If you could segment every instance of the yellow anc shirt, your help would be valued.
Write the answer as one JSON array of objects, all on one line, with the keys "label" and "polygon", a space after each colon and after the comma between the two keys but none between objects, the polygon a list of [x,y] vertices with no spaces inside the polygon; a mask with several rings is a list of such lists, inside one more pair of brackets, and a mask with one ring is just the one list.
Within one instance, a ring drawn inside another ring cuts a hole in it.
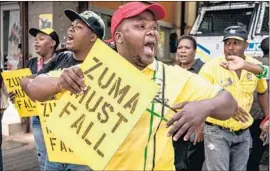
[{"label": "yellow anc shirt", "polygon": [[[166,123],[175,113],[166,107],[162,109],[162,105],[158,101],[164,102],[171,107],[174,104],[186,101],[196,101],[211,98],[217,95],[222,88],[219,86],[214,86],[199,76],[185,70],[177,66],[168,66],[155,60],[152,64],[145,68],[142,72],[157,83],[161,87],[159,92],[156,96],[157,101],[153,102],[148,107],[115,154],[104,170],[175,170],[174,161],[174,152],[172,142],[172,137],[167,137],[167,134],[170,128],[166,128]],[[165,69],[163,73],[163,65]]]},{"label": "yellow anc shirt", "polygon": [[[265,79],[261,79],[257,78],[254,74],[245,70],[242,70],[241,75],[239,80],[236,72],[227,70],[220,66],[220,63],[226,61],[225,56],[217,58],[210,61],[203,66],[198,74],[200,75],[208,80],[215,85],[219,85],[232,94],[232,95],[238,103],[238,105],[242,108],[248,113],[250,112],[251,106],[253,102],[253,95],[254,91],[260,93],[264,93],[267,89],[267,83]],[[206,121],[211,123],[217,125],[236,131],[248,128],[253,122],[253,118],[249,113],[249,121],[245,123],[239,122],[231,118],[227,120],[223,121],[208,117]],[[260,62],[251,57],[246,56],[245,60],[252,63],[259,64]]]}]

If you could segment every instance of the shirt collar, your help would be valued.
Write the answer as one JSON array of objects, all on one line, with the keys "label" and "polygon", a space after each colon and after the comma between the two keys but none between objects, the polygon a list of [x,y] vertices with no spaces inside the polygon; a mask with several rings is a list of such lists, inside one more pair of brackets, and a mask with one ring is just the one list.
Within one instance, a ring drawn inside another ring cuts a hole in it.
[{"label": "shirt collar", "polygon": [[158,62],[155,58],[154,61],[143,69],[143,71],[147,70],[148,69],[153,71],[157,71],[158,67]]},{"label": "shirt collar", "polygon": [[199,71],[203,63],[199,58],[197,58],[194,63],[190,68],[191,69],[187,69],[190,70]]}]

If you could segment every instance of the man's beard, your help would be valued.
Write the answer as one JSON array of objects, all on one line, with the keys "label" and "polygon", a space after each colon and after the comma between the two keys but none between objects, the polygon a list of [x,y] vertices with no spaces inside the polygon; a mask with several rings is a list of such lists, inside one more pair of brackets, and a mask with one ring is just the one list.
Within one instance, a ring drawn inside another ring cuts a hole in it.
[{"label": "man's beard", "polygon": [[[123,41],[124,39],[124,43],[126,44],[125,48],[126,46],[128,57],[130,59],[126,59],[128,60],[139,69],[142,69],[146,67],[148,65],[143,63],[145,62],[142,61],[140,56],[136,48],[135,50],[134,47],[128,40],[124,38]],[[143,42],[142,43],[143,45]]]}]

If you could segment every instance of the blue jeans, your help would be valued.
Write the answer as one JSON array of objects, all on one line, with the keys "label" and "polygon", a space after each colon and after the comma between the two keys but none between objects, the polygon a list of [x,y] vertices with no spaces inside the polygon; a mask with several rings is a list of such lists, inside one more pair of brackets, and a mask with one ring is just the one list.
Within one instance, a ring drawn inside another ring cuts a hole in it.
[{"label": "blue jeans", "polygon": [[35,141],[36,148],[37,152],[38,159],[40,164],[40,170],[43,171],[61,171],[59,170],[68,171],[76,171],[74,170],[83,171],[91,171],[91,170],[88,166],[71,164],[64,163],[50,162],[48,159],[46,148],[43,135],[41,128],[40,121],[37,117],[32,117],[32,125],[33,133]]},{"label": "blue jeans", "polygon": [[35,116],[31,118],[33,134],[35,142],[36,149],[39,162],[40,170],[43,171],[44,171],[45,167],[45,163],[47,155],[47,153],[46,148],[42,131],[40,121],[36,116]]},{"label": "blue jeans", "polygon": [[92,168],[91,170],[88,166],[82,165],[70,164],[66,163],[50,162],[49,163],[48,156],[45,164],[45,170],[52,171],[92,171]]},{"label": "blue jeans", "polygon": [[233,133],[228,130],[222,129],[217,126],[209,125],[206,124],[204,130],[204,140],[205,156],[206,170],[219,170],[242,171],[246,170],[248,158],[249,158],[249,152],[252,145],[252,141],[249,129],[246,130],[239,135]]}]

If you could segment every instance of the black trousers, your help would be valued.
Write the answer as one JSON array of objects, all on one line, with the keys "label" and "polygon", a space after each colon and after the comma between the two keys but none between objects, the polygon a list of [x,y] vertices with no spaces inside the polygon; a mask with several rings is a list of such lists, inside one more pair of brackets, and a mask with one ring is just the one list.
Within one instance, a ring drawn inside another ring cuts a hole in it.
[{"label": "black trousers", "polygon": [[197,143],[194,147],[193,142],[183,140],[183,137],[182,137],[177,140],[179,141],[173,141],[174,150],[175,154],[175,162],[174,160],[175,167],[177,171],[189,170],[193,170],[196,171],[202,170],[203,163],[205,159],[204,152],[204,146],[203,142]]},{"label": "black trousers", "polygon": [[[263,153],[269,148],[269,145],[263,146],[263,143],[259,136],[260,136],[261,130],[259,127],[261,122],[262,122],[262,119],[255,119],[253,123],[250,128],[250,131],[253,141],[251,152],[249,158],[247,165],[247,170],[250,171],[259,171],[259,168],[260,162],[262,158]],[[266,160],[269,161],[269,160],[270,159]]]}]

